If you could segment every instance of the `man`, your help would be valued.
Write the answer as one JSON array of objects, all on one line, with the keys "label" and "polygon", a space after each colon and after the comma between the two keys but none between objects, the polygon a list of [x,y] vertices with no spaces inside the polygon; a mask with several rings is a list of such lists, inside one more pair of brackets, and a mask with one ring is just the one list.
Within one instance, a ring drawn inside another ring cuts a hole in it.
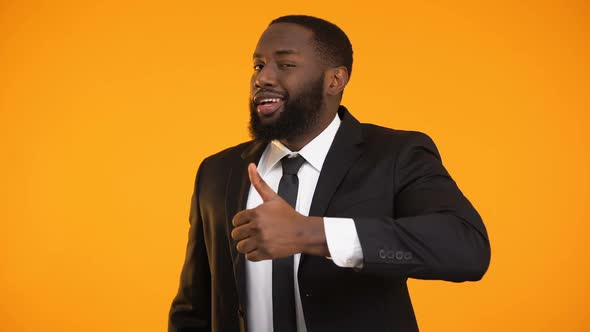
[{"label": "man", "polygon": [[406,284],[407,278],[434,279],[454,281],[479,280],[487,269],[490,257],[489,243],[485,228],[478,214],[461,192],[442,165],[437,149],[429,137],[421,133],[394,130],[358,122],[339,102],[352,70],[352,47],[344,32],[331,23],[310,16],[286,16],[274,20],[262,35],[254,52],[250,107],[251,115],[250,128],[254,140],[225,150],[204,160],[198,170],[192,202],[188,246],[178,293],[171,306],[169,331],[418,331]]}]

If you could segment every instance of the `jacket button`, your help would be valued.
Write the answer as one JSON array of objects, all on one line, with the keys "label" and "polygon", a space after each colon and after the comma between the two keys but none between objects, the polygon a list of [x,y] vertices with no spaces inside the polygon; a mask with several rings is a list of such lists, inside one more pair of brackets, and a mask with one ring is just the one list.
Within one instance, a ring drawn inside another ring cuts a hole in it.
[{"label": "jacket button", "polygon": [[395,252],[393,250],[389,250],[388,252],[387,250],[387,257],[390,259],[394,259],[395,257]]},{"label": "jacket button", "polygon": [[398,260],[402,260],[404,256],[404,252],[400,251],[396,251],[395,256],[396,259]]},{"label": "jacket button", "polygon": [[404,259],[406,260],[410,260],[414,257],[413,256],[411,252],[405,252],[404,255]]}]

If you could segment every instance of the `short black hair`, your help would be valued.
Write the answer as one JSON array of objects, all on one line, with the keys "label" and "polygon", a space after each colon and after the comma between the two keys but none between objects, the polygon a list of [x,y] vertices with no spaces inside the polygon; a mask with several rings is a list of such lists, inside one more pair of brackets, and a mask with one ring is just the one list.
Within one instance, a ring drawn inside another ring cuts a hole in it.
[{"label": "short black hair", "polygon": [[274,19],[268,26],[277,23],[291,23],[299,25],[309,29],[314,33],[315,48],[321,58],[325,59],[330,66],[343,66],[347,67],[349,78],[352,72],[353,56],[353,52],[351,42],[345,33],[336,25],[323,19],[311,16],[303,15],[288,15]]}]

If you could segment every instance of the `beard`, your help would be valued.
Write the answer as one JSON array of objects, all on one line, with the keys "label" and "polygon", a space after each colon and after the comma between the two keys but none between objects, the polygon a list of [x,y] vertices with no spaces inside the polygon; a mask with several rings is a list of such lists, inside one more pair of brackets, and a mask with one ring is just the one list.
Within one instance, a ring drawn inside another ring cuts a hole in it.
[{"label": "beard", "polygon": [[324,100],[323,95],[323,90],[324,78],[322,74],[318,79],[313,81],[309,84],[297,95],[292,98],[287,94],[284,99],[283,111],[273,123],[263,123],[259,114],[258,115],[257,107],[251,99],[250,101],[250,121],[249,130],[251,135],[254,139],[266,141],[278,140],[298,136],[307,132],[318,120]]}]

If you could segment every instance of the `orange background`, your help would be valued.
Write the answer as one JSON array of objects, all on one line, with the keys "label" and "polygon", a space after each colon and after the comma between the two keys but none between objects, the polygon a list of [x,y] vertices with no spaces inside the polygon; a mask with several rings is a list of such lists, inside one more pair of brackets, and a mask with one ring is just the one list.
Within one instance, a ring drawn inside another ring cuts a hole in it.
[{"label": "orange background", "polygon": [[176,290],[185,247],[189,204],[196,167],[205,156],[247,139],[247,101],[252,52],[259,36],[272,18],[293,12],[320,16],[339,24],[350,36],[355,52],[354,74],[343,101],[360,121],[427,132],[437,142],[447,168],[483,216],[492,242],[492,262],[486,277],[479,283],[454,284],[437,281],[409,281],[421,331],[583,331],[590,325],[588,225],[590,188],[589,129],[589,10],[587,1],[387,1],[379,2],[313,1],[249,2],[242,3],[183,1],[1,1],[0,11],[0,331],[165,331],[169,305]]}]

